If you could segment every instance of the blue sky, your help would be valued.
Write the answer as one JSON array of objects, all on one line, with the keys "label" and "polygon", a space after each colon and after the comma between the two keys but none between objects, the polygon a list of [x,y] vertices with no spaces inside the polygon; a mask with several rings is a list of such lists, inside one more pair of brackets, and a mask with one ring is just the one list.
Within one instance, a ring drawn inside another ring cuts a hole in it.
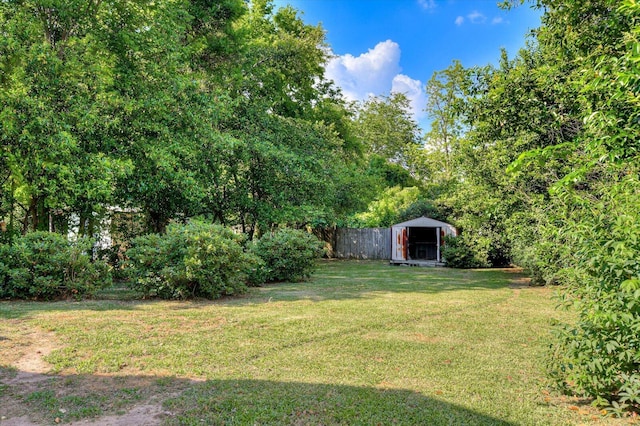
[{"label": "blue sky", "polygon": [[466,68],[476,65],[496,64],[502,47],[512,56],[525,45],[526,35],[540,24],[541,13],[525,4],[510,10],[502,10],[496,4],[498,0],[275,0],[276,8],[288,4],[299,10],[304,21],[314,25],[320,23],[327,33],[327,40],[336,57],[327,65],[327,76],[335,81],[350,100],[363,100],[369,95],[387,95],[392,91],[403,91],[410,97],[416,118],[424,125],[424,85],[434,72],[445,68],[458,58]]}]

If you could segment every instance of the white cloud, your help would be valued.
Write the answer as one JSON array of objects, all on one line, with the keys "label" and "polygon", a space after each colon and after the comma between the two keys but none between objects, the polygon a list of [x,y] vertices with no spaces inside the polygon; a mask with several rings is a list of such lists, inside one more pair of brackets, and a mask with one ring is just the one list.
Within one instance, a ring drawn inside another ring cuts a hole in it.
[{"label": "white cloud", "polygon": [[501,17],[494,17],[492,20],[492,25],[500,24],[505,22],[503,18]]},{"label": "white cloud", "polygon": [[[487,22],[487,17],[482,13],[476,10],[475,10],[465,16],[459,15],[455,20],[455,25],[460,26],[467,21],[473,24],[483,24]],[[492,19],[492,24],[498,24],[503,22],[503,19],[500,17],[496,17]]]},{"label": "white cloud", "polygon": [[423,8],[427,10],[433,9],[437,7],[435,0],[418,0],[418,4]]},{"label": "white cloud", "polygon": [[405,93],[410,102],[416,121],[425,116],[422,110],[426,104],[426,99],[422,82],[411,78],[401,73],[400,61],[401,51],[399,45],[390,40],[379,43],[372,49],[358,56],[347,54],[333,58],[327,65],[325,76],[336,83],[341,89],[346,99],[350,101],[364,101],[370,96],[388,95],[392,92],[398,92]]},{"label": "white cloud", "polygon": [[401,71],[399,64],[401,51],[399,45],[391,40],[378,43],[373,49],[356,57],[350,54],[339,56],[329,61],[326,68],[326,77],[332,80],[342,89],[343,93],[348,100],[364,100],[371,94],[376,95],[390,92],[392,79]]},{"label": "white cloud", "polygon": [[467,15],[467,17],[472,24],[478,24],[485,23],[487,19],[485,15],[481,13],[476,10],[474,10],[474,11]]},{"label": "white cloud", "polygon": [[427,115],[423,110],[427,102],[425,89],[423,84],[420,80],[416,80],[402,74],[398,74],[393,78],[391,92],[404,93],[410,101],[411,108],[416,121],[419,121]]}]

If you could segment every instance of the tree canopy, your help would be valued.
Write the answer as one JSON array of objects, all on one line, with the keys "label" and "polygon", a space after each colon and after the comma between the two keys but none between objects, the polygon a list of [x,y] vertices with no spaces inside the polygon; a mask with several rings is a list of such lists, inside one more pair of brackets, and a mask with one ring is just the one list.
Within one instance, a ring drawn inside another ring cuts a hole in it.
[{"label": "tree canopy", "polygon": [[361,202],[347,200],[360,194],[341,193],[336,201],[337,183],[347,184],[355,177],[349,160],[358,151],[346,132],[350,111],[323,75],[327,54],[322,27],[306,25],[291,7],[276,10],[270,1],[179,2],[4,1],[0,5],[0,26],[5,37],[0,43],[0,122],[2,126],[2,190],[0,213],[13,231],[22,233],[38,229],[63,231],[72,214],[80,217],[81,232],[92,233],[97,218],[107,205],[143,210],[150,231],[162,231],[169,222],[201,214],[226,225],[240,224],[249,234],[282,223],[303,224],[315,221],[334,222],[338,216],[353,213],[343,206],[359,206]]}]

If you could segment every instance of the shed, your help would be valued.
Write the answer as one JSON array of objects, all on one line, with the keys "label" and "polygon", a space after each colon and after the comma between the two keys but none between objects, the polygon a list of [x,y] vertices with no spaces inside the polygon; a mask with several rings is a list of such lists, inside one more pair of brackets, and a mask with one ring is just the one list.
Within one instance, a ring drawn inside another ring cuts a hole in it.
[{"label": "shed", "polygon": [[441,251],[445,236],[456,236],[457,232],[456,228],[447,223],[423,216],[418,218],[397,224],[391,226],[391,264],[408,264],[413,265],[430,264],[437,265],[443,262]]}]

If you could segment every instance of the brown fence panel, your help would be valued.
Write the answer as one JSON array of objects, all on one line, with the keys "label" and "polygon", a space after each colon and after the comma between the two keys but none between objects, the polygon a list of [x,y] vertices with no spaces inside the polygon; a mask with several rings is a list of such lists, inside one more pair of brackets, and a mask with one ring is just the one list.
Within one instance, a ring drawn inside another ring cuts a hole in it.
[{"label": "brown fence panel", "polygon": [[314,230],[314,234],[326,243],[329,257],[349,259],[390,259],[391,247],[391,232],[389,228],[325,228]]}]

